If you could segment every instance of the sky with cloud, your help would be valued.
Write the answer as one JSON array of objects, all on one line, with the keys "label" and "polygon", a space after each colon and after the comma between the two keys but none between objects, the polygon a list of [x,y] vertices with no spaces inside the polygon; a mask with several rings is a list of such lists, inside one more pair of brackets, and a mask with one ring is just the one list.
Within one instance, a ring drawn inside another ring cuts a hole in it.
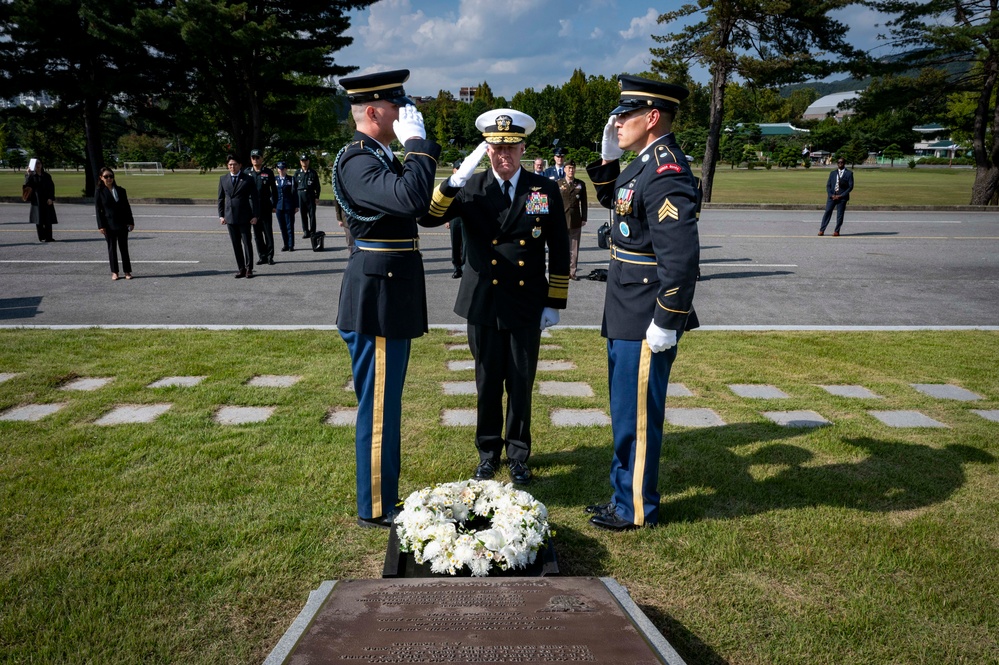
[{"label": "sky with cloud", "polygon": [[[622,72],[637,73],[648,69],[651,47],[656,45],[651,35],[664,33],[664,27],[657,23],[657,16],[680,3],[663,3],[656,7],[634,0],[380,0],[366,9],[354,12],[348,34],[355,42],[335,55],[338,64],[359,67],[357,74],[403,68],[412,70],[406,88],[409,95],[436,95],[440,89],[450,90],[457,97],[459,88],[487,81],[494,93],[510,99],[516,92],[527,88],[542,89],[547,85],[562,86],[577,67],[589,75],[612,76]],[[878,16],[865,9],[853,6],[834,15],[851,27],[849,38],[856,46],[868,49],[875,48]],[[692,68],[694,79],[707,84],[707,72]]]}]

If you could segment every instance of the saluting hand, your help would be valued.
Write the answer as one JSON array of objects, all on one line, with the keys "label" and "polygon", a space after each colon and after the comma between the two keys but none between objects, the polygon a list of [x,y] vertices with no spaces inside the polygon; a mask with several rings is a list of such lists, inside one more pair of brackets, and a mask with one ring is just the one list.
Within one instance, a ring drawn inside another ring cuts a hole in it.
[{"label": "saluting hand", "polygon": [[475,170],[482,158],[485,154],[488,146],[487,142],[483,141],[475,148],[476,149],[463,160],[461,165],[455,173],[451,175],[448,182],[450,186],[459,188],[464,186],[464,185]]},{"label": "saluting hand", "polygon": [[616,119],[616,115],[611,115],[603,131],[601,150],[601,156],[603,160],[608,162],[619,159],[623,154],[624,150],[620,147],[617,135]]},{"label": "saluting hand", "polygon": [[398,119],[393,122],[393,129],[396,136],[400,143],[404,145],[406,141],[415,138],[422,140],[426,138],[426,134],[423,117],[420,111],[413,105],[407,105],[400,108]]}]

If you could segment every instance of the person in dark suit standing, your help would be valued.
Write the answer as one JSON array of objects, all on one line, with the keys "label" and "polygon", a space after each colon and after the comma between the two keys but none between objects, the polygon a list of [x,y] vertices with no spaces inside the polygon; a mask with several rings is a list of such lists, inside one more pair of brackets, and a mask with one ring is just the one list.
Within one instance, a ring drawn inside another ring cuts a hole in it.
[{"label": "person in dark suit standing", "polygon": [[564,168],[565,164],[565,158],[568,151],[560,147],[554,150],[553,155],[554,165],[545,170],[544,175],[550,179],[557,181],[565,177],[565,172]]},{"label": "person in dark suit standing", "polygon": [[[398,511],[401,458],[402,394],[412,340],[428,331],[427,301],[423,263],[419,248],[417,219],[428,211],[440,146],[427,138],[423,118],[402,87],[409,76],[409,70],[395,70],[341,79],[357,129],[352,141],[338,153],[333,166],[333,189],[336,202],[342,208],[354,241],[342,279],[336,325],[349,350],[358,405],[355,433],[358,526],[389,528]],[[407,151],[401,164],[388,146],[396,137]]]},{"label": "person in dark suit standing", "polygon": [[298,197],[293,178],[287,174],[287,164],[283,161],[279,161],[276,165],[278,172],[275,178],[275,212],[282,237],[283,243],[281,251],[294,251],[294,226],[295,216],[298,211]]},{"label": "person in dark suit standing", "polygon": [[258,255],[257,265],[274,264],[273,256],[274,252],[273,217],[275,210],[277,195],[274,172],[268,167],[264,165],[262,152],[255,148],[250,155],[251,165],[245,172],[252,178],[257,189],[260,209],[257,224],[253,226],[253,233]]},{"label": "person in dark suit standing", "polygon": [[44,170],[40,159],[33,159],[34,165],[28,169],[25,176],[24,187],[31,187],[31,192],[27,200],[31,205],[29,217],[30,223],[35,224],[38,238],[40,242],[53,242],[52,226],[58,223],[54,205],[55,191],[54,182],[50,174]]},{"label": "person in dark suit standing", "polygon": [[218,211],[220,224],[227,226],[238,268],[235,278],[253,278],[251,227],[256,224],[259,213],[259,201],[257,189],[251,177],[241,171],[241,163],[235,155],[229,154],[227,158],[228,174],[221,176],[218,191]]},{"label": "person in dark suit standing", "polygon": [[823,236],[830,221],[833,209],[836,210],[837,220],[833,235],[838,237],[843,223],[846,204],[849,200],[851,192],[854,186],[854,179],[853,172],[846,168],[845,158],[839,157],[837,161],[837,169],[830,172],[826,187],[827,193],[827,201],[818,236]]},{"label": "person in dark suit standing", "polygon": [[[513,109],[496,109],[479,115],[475,124],[486,139],[463,162],[461,168],[435,190],[429,217],[420,222],[427,226],[438,225],[459,216],[463,219],[466,261],[454,311],[468,321],[468,340],[475,364],[477,396],[476,446],[480,460],[474,478],[493,479],[505,450],[512,482],[526,485],[533,475],[527,463],[531,453],[531,403],[542,330],[559,322],[558,310],[566,307],[569,276],[569,245],[561,194],[556,183],[520,167],[525,138],[536,128],[534,119]],[[491,169],[471,175],[481,158],[488,152]],[[507,397],[505,438],[503,407],[504,388]]]},{"label": "person in dark suit standing", "polygon": [[587,220],[587,205],[585,184],[575,178],[576,165],[574,161],[569,161],[564,165],[565,177],[558,181],[565,211],[570,244],[570,267],[569,271],[571,280],[578,280],[577,273],[577,267],[581,230]]},{"label": "person in dark suit standing", "polygon": [[298,206],[301,214],[301,220],[303,231],[303,239],[309,239],[316,231],[316,203],[320,197],[321,185],[318,173],[310,168],[310,156],[304,153],[300,155],[300,167],[295,176],[295,182],[299,200]]},{"label": "person in dark suit standing", "polygon": [[125,280],[132,280],[130,257],[128,247],[128,234],[134,229],[134,217],[124,188],[116,185],[114,173],[110,168],[104,167],[100,173],[100,179],[95,194],[96,217],[99,230],[107,242],[110,267],[113,281],[119,279],[118,251],[120,251]]},{"label": "person in dark suit standing", "polygon": [[[609,265],[601,335],[607,338],[609,388],[613,441],[610,481],[613,496],[608,503],[588,506],[593,526],[619,532],[659,524],[658,480],[667,387],[679,340],[684,331],[699,326],[692,306],[699,259],[697,220],[697,183],[671,129],[679,105],[690,93],[681,86],[621,74],[618,78],[621,89],[619,106],[614,109],[604,129],[600,159],[586,167],[601,205],[614,210],[611,232],[611,260]],[[619,159],[626,149],[638,154],[622,172]]]}]

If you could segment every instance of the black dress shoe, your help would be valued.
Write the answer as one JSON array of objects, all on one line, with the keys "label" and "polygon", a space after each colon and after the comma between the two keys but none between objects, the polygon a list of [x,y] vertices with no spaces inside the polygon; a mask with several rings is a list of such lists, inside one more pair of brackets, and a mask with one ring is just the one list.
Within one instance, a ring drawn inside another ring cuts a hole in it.
[{"label": "black dress shoe", "polygon": [[616,514],[616,506],[612,501],[604,504],[598,504],[590,505],[585,508],[585,512],[588,514],[602,515],[607,514]]},{"label": "black dress shoe", "polygon": [[267,262],[269,266],[270,265],[274,265],[275,263],[273,259],[274,258],[269,258]]},{"label": "black dress shoe", "polygon": [[525,462],[517,460],[510,460],[508,463],[510,476],[513,483],[519,485],[527,485],[533,475]]},{"label": "black dress shoe", "polygon": [[263,258],[260,258],[256,263],[256,265],[262,265],[266,264],[267,260]]},{"label": "black dress shoe", "polygon": [[246,274],[247,275],[245,275],[247,279],[250,279],[254,277],[252,270],[247,269]]},{"label": "black dress shoe", "polygon": [[291,245],[288,249],[288,251],[292,252],[294,251],[294,247],[292,246]]},{"label": "black dress shoe", "polygon": [[496,470],[496,463],[490,460],[485,460],[480,462],[474,474],[474,479],[479,480],[490,480],[495,476]]},{"label": "black dress shoe", "polygon": [[288,247],[287,246],[283,246],[280,251],[284,252],[288,251]]},{"label": "black dress shoe", "polygon": [[246,270],[239,270],[234,276],[236,279],[243,278],[246,276]]},{"label": "black dress shoe", "polygon": [[456,268],[453,273],[452,276],[453,279],[458,279],[462,277],[463,273],[461,269],[460,268]]},{"label": "black dress shoe", "polygon": [[311,233],[307,232],[302,235],[303,239],[308,239],[311,237]]},{"label": "black dress shoe", "polygon": [[598,528],[618,532],[633,530],[640,528],[635,524],[621,518],[615,513],[606,514],[601,514],[595,515],[589,520],[591,524]]},{"label": "black dress shoe", "polygon": [[398,515],[398,511],[393,510],[387,514],[379,517],[371,518],[357,518],[357,525],[363,528],[391,528],[396,516]]}]

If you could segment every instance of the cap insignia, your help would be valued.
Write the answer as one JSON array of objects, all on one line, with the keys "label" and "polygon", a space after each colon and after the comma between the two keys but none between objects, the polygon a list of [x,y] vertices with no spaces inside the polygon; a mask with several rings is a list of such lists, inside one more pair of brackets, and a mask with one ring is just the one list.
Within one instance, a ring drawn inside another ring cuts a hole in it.
[{"label": "cap insignia", "polygon": [[496,118],[496,126],[499,131],[509,131],[511,127],[512,123],[512,117],[505,115],[501,115]]}]

